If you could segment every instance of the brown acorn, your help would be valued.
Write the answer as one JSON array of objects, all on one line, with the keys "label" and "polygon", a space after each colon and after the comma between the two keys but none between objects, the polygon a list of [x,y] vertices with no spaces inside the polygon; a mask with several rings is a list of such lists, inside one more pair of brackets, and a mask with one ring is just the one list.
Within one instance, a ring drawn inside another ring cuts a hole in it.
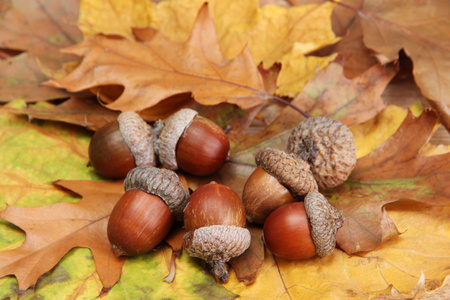
[{"label": "brown acorn", "polygon": [[303,200],[302,196],[312,191],[317,191],[318,187],[307,163],[292,154],[288,154],[280,150],[270,148],[266,148],[257,153],[255,159],[258,167],[249,177],[246,182],[244,187],[242,200],[245,207],[248,221],[254,223],[263,224],[268,215],[273,211],[284,204],[300,200]]},{"label": "brown acorn", "polygon": [[208,119],[199,116],[197,112],[191,109],[182,109],[167,119],[159,137],[159,158],[163,167],[172,170],[180,169],[188,173],[199,176],[204,176],[216,173],[229,158],[229,154],[230,146],[228,138],[224,131],[215,123]]},{"label": "brown acorn", "polygon": [[249,247],[251,237],[249,232],[245,227],[245,212],[243,204],[236,193],[226,186],[213,182],[197,189],[191,196],[186,207],[184,217],[184,221],[187,232],[183,239],[183,248],[186,253],[193,257],[198,257],[206,261],[213,269],[214,273],[220,281],[225,282],[228,280],[228,271],[225,264],[233,257],[239,256]]},{"label": "brown acorn", "polygon": [[336,235],[338,230],[343,224],[343,219],[337,209],[331,206],[323,195],[317,192],[310,192],[305,198],[304,202],[296,202],[286,204],[278,208],[269,215],[264,224],[263,233],[263,239],[268,249],[275,255],[282,258],[290,260],[296,260],[307,259],[315,256],[324,257],[330,255],[334,250],[336,243]]},{"label": "brown acorn", "polygon": [[156,160],[154,150],[154,139],[152,129],[136,112],[127,111],[120,114],[117,120],[107,124],[98,130],[92,137],[89,147],[89,157],[90,163],[98,173],[106,177],[113,178],[123,178],[132,169],[137,166],[144,165],[156,166]]},{"label": "brown acorn", "polygon": [[124,181],[125,193],[115,206],[109,218],[107,230],[108,238],[112,245],[113,251],[117,256],[122,255],[130,256],[145,253],[151,250],[163,240],[170,230],[175,221],[183,219],[183,211],[189,197],[189,194],[183,186],[177,175],[173,171],[147,166],[141,166],[133,169],[128,173]]}]

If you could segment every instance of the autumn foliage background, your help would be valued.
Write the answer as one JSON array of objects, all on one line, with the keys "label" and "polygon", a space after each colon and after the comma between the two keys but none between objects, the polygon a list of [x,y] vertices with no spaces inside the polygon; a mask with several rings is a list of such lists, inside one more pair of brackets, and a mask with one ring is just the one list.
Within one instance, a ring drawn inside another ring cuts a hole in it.
[{"label": "autumn foliage background", "polygon": [[[56,1],[1,0],[0,5],[0,177],[0,299],[64,298],[93,299],[99,296],[108,299],[393,299],[450,299],[450,156],[449,152],[450,58],[450,4],[447,0],[409,1],[346,0],[340,1],[273,0],[261,1],[191,1],[171,0],[156,2],[145,0],[124,1],[82,0]],[[225,284],[217,284],[207,265],[182,253],[180,241],[183,231],[179,225],[157,251],[124,260],[113,256],[106,235],[106,226],[110,211],[123,192],[122,182],[109,180],[98,175],[88,165],[87,149],[93,132],[126,110],[138,111],[149,123],[166,117],[182,107],[191,107],[228,130],[232,159],[216,176],[205,178],[186,177],[192,189],[212,180],[228,185],[240,194],[246,179],[254,168],[254,155],[258,149],[268,146],[284,150],[290,129],[304,118],[294,107],[310,115],[339,119],[350,127],[356,139],[359,162],[346,184],[324,192],[331,204],[340,210],[346,221],[337,236],[338,247],[330,257],[293,262],[277,258],[263,248],[260,227],[249,225],[253,238],[251,247],[242,257],[231,262],[230,281]]]}]

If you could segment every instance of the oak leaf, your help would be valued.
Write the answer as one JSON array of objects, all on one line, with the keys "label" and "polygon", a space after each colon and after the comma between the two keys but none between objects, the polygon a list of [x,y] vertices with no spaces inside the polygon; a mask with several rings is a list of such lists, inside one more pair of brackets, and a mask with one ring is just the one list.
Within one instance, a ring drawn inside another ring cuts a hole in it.
[{"label": "oak leaf", "polygon": [[100,36],[83,42],[67,49],[66,52],[84,57],[82,63],[72,72],[61,80],[50,80],[46,85],[61,88],[65,88],[71,91],[79,91],[103,85],[122,85],[124,90],[120,97],[111,103],[107,104],[108,108],[115,110],[140,110],[153,106],[171,95],[187,92],[191,92],[198,103],[211,105],[226,102],[236,104],[244,108],[254,107],[262,103],[268,95],[263,90],[263,83],[257,68],[254,64],[249,52],[244,50],[239,56],[229,62],[224,58],[218,46],[214,27],[206,5],[200,11],[190,38],[186,43],[173,43],[159,33],[146,43],[133,42],[123,39],[112,39]]},{"label": "oak leaf", "polygon": [[369,299],[375,299],[379,295],[392,294],[397,295],[398,299],[411,299],[414,295],[423,271],[425,279],[424,287],[429,291],[439,288],[450,273],[449,240],[450,210],[449,206],[432,206],[412,201],[406,201],[389,204],[386,208],[387,212],[403,234],[386,242],[373,251],[350,256],[337,248],[328,258],[316,258],[300,261],[289,261],[275,257],[267,250],[263,266],[258,274],[256,282],[251,285],[246,285],[238,280],[232,271],[229,280],[225,287],[239,294],[241,299]]},{"label": "oak leaf", "polygon": [[0,101],[9,101],[19,98],[31,101],[52,99],[66,97],[63,92],[53,89],[39,87],[40,83],[48,78],[40,69],[40,65],[53,69],[59,69],[64,62],[77,59],[73,56],[61,53],[58,49],[74,44],[83,36],[75,24],[79,9],[79,0],[72,0],[63,2],[55,0],[30,2],[25,0],[11,0],[4,3],[0,9],[0,47],[4,49],[11,49],[26,52],[19,57],[13,57],[1,62],[0,95]]},{"label": "oak leaf", "polygon": [[105,289],[109,289],[119,280],[124,259],[116,257],[112,251],[106,233],[106,228],[109,215],[113,207],[123,193],[123,187],[122,182],[111,183],[107,182],[79,181],[60,181],[57,185],[77,191],[85,196],[78,203],[60,203],[41,207],[25,208],[9,206],[0,213],[0,217],[18,226],[27,233],[26,240],[19,248],[2,252],[0,256],[0,276],[14,274],[19,282],[19,295],[31,286],[35,285],[38,278],[46,272],[53,268],[68,251],[76,247],[89,247],[93,254],[97,270]]},{"label": "oak leaf", "polygon": [[132,40],[134,39],[132,28],[137,27],[147,27],[151,25],[152,17],[152,11],[155,5],[153,2],[140,0],[136,1],[112,1],[92,0],[90,1],[81,1],[80,6],[80,15],[78,21],[78,26],[82,32],[85,38],[94,36],[98,34],[113,35],[119,35]]},{"label": "oak leaf", "polygon": [[403,1],[399,0],[391,1],[382,4],[378,1],[371,0],[364,2],[363,10],[359,12],[361,18],[364,34],[364,41],[367,47],[375,51],[380,62],[385,63],[398,59],[399,51],[403,49],[413,62],[413,75],[424,96],[433,100],[449,103],[450,85],[448,84],[450,78],[450,3],[445,0],[419,1]]},{"label": "oak leaf", "polygon": [[57,121],[83,126],[92,130],[97,130],[108,123],[116,120],[119,113],[110,110],[100,105],[94,96],[84,97],[72,96],[71,98],[59,105],[53,106],[54,105],[42,106],[34,105],[18,108],[7,107],[5,110],[28,115],[30,120],[34,118],[39,119]]},{"label": "oak leaf", "polygon": [[[348,79],[343,75],[343,67],[338,62],[334,62],[317,74],[315,78],[310,81],[299,95],[293,99],[292,104],[313,116],[323,116],[338,119],[350,127],[357,125],[370,119],[384,108],[387,104],[379,97],[395,73],[395,69],[391,67],[374,66],[356,78]],[[285,149],[289,129],[298,124],[303,118],[299,113],[290,107],[286,107],[272,123],[269,127],[260,133],[252,136],[246,136],[242,138],[234,137],[233,133],[229,134],[231,140],[236,139],[237,145],[232,149],[233,153],[241,152],[239,162],[244,158],[244,152],[252,155],[251,159],[244,159],[247,163],[253,161],[253,152],[258,151],[254,147],[264,147],[268,145],[275,148]],[[273,140],[274,136],[278,136],[278,141]]]},{"label": "oak leaf", "polygon": [[343,227],[338,231],[337,240],[338,245],[348,253],[374,250],[382,242],[398,234],[397,229],[383,209],[383,205],[404,199],[409,199],[433,205],[446,205],[450,196],[450,187],[446,184],[450,179],[450,154],[431,156],[422,156],[419,152],[428,139],[438,119],[436,112],[431,110],[426,110],[417,118],[409,113],[403,123],[391,137],[369,154],[359,159],[355,168],[347,182],[333,190],[329,191],[330,202],[340,210],[345,219]]}]

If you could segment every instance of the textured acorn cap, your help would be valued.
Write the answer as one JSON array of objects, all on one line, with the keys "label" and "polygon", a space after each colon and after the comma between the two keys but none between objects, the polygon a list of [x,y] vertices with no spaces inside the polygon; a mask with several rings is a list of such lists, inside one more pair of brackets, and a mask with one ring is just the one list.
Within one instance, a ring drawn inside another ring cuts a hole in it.
[{"label": "textured acorn cap", "polygon": [[215,274],[222,282],[226,282],[228,279],[228,272],[225,263],[229,261],[232,258],[240,255],[250,246],[251,236],[249,231],[245,228],[235,226],[221,225],[211,225],[213,226],[202,227],[188,232],[184,235],[183,242],[183,248],[186,253],[191,256],[200,258],[206,261],[212,267]]},{"label": "textured acorn cap", "polygon": [[124,181],[124,185],[125,191],[135,189],[139,189],[147,193],[159,196],[167,205],[178,221],[183,220],[183,211],[189,198],[189,194],[184,187],[176,173],[170,170],[147,166],[141,166],[133,169],[128,173]]},{"label": "textured acorn cap", "polygon": [[198,113],[191,109],[181,109],[167,119],[159,137],[158,147],[159,151],[159,160],[163,167],[172,170],[178,170],[178,165],[176,159],[176,146],[180,138],[183,134],[185,130],[192,122]]},{"label": "textured acorn cap", "polygon": [[350,130],[341,122],[337,120],[328,119],[324,117],[313,117],[300,122],[292,131],[288,140],[288,144],[287,148],[289,153],[293,153],[299,156],[310,164],[312,172],[320,188],[325,189],[334,187],[344,182],[353,170],[356,163],[356,148],[354,138]]},{"label": "textured acorn cap", "polygon": [[119,123],[119,130],[125,143],[134,157],[136,166],[146,165],[155,166],[156,164],[156,159],[154,149],[154,137],[152,127],[143,120],[137,113],[130,111],[125,111],[120,114],[117,119]]},{"label": "textured acorn cap", "polygon": [[343,218],[337,209],[330,205],[326,198],[318,192],[312,192],[306,195],[304,202],[306,211],[308,216],[311,229],[311,234],[316,253],[320,257],[324,257],[330,255],[334,250],[336,243],[336,235],[338,230],[343,224]]},{"label": "textured acorn cap", "polygon": [[291,192],[294,197],[298,199],[300,195],[304,195],[312,191],[317,191],[318,187],[313,175],[310,170],[310,166],[306,162],[292,154],[288,154],[280,150],[270,148],[266,148],[258,152],[255,158],[257,166],[261,167],[268,173],[274,177]]}]

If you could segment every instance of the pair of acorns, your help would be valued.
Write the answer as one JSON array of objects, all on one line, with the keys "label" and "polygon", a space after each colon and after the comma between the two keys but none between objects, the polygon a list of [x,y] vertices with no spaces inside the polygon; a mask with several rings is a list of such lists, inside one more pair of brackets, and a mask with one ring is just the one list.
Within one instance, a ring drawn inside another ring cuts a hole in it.
[{"label": "pair of acorns", "polygon": [[288,153],[279,150],[268,148],[259,151],[255,158],[258,167],[249,177],[244,187],[243,199],[248,221],[263,224],[263,238],[267,247],[274,255],[291,260],[297,260],[310,258],[316,255],[323,257],[330,255],[335,248],[337,231],[343,224],[343,219],[338,210],[329,204],[328,200],[318,191],[335,187],[345,182],[356,164],[356,150],[354,138],[349,129],[341,122],[323,117],[314,117],[302,121],[293,129],[289,138],[287,147]]},{"label": "pair of acorns", "polygon": [[[187,232],[183,241],[183,248],[188,255],[202,258],[212,266],[215,274],[222,281],[227,281],[228,274],[225,264],[230,258],[242,254],[250,245],[250,233],[244,228],[246,219],[251,222],[264,223],[263,238],[269,250],[276,255],[288,259],[303,259],[318,255],[323,257],[330,254],[335,246],[335,237],[337,230],[342,224],[342,217],[318,191],[318,187],[325,188],[333,187],[345,181],[356,163],[356,154],[353,137],[347,127],[338,121],[321,118],[309,118],[294,129],[289,140],[288,149],[291,153],[287,154],[279,150],[265,149],[259,152],[256,157],[258,167],[246,182],[243,195],[244,206],[238,195],[224,185],[213,183],[200,187],[190,196],[179,180],[176,174],[168,170],[145,166],[138,167],[129,172],[124,183],[126,192],[112,212],[108,226],[108,235],[116,255],[135,255],[147,252],[152,249],[163,240],[176,220],[183,220]],[[150,204],[149,198],[156,204]],[[296,200],[305,201],[291,203]]]},{"label": "pair of acorns", "polygon": [[124,178],[131,169],[140,165],[157,166],[172,170],[180,169],[190,174],[204,176],[216,173],[229,158],[230,143],[227,136],[220,126],[210,120],[200,116],[193,109],[182,109],[165,120],[156,121],[154,127],[148,124],[135,112],[127,111],[120,114],[116,120],[100,128],[93,136],[89,148],[89,155],[90,163],[99,174],[111,178]]}]

